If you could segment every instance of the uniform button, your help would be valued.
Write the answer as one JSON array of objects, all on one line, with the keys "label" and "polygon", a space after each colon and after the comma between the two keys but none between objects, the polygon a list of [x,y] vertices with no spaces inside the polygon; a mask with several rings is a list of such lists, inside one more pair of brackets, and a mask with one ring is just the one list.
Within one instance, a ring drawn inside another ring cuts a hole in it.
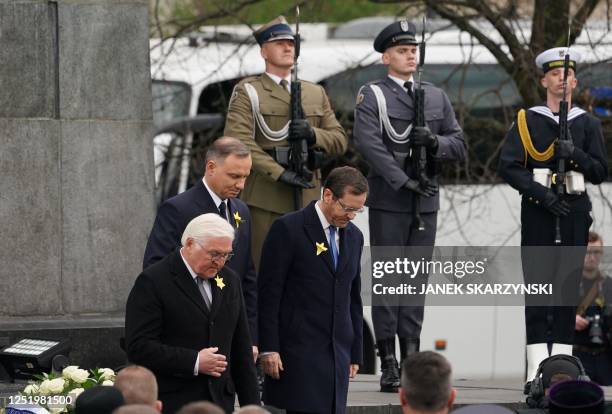
[{"label": "uniform button", "polygon": [[529,201],[533,201],[532,197],[529,197],[528,199]]},{"label": "uniform button", "polygon": [[535,200],[535,204],[539,204],[539,200]]},{"label": "uniform button", "polygon": [[210,326],[214,326],[214,321],[211,321],[210,324]]}]

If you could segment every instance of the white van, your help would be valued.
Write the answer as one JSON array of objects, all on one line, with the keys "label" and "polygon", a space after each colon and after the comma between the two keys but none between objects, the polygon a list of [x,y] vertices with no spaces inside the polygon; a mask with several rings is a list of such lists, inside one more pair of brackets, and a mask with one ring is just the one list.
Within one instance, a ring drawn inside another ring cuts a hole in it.
[{"label": "white van", "polygon": [[[205,148],[207,141],[221,134],[227,104],[234,85],[243,77],[262,73],[264,66],[258,47],[252,40],[249,29],[242,26],[221,26],[202,29],[202,33],[183,38],[151,42],[154,122],[160,134],[156,136],[156,180],[158,184],[158,201],[185,190],[201,175],[203,165],[197,151]],[[487,49],[466,34],[448,27],[448,21],[433,21],[428,25],[433,32],[429,34],[424,78],[445,89],[458,112],[459,121],[465,125],[474,121],[473,133],[485,133],[490,139],[470,151],[493,154],[512,120],[521,100],[512,81]],[[452,361],[456,378],[485,379],[522,377],[524,369],[524,328],[522,307],[441,307],[427,306],[421,339],[422,349],[438,349]],[[323,24],[304,24],[300,26],[303,39],[299,64],[299,78],[323,84],[341,123],[350,135],[355,98],[360,85],[385,75],[385,68],[379,64],[380,55],[372,50],[372,41],[377,32],[391,22],[391,18],[359,19],[336,28]],[[442,186],[437,242],[441,246],[516,246],[520,242],[520,198],[510,187],[476,176],[461,178],[460,184]],[[612,35],[595,26],[580,37],[576,45],[589,63],[580,68],[579,79],[593,93],[602,94],[604,103],[598,110],[603,117],[610,117],[612,65],[605,60],[612,58]],[[612,235],[612,211],[606,201],[612,194],[612,185],[608,182],[590,193],[593,199],[595,224],[593,229]],[[369,308],[365,308],[363,373],[377,373],[378,368]],[[478,117],[492,117],[498,120],[497,128],[478,131]],[[367,212],[355,219],[368,241]]]}]

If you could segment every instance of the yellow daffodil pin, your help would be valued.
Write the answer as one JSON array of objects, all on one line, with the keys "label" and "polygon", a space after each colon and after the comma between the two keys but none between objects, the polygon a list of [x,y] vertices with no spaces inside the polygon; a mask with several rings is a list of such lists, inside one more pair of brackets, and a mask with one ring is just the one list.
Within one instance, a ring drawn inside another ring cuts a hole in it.
[{"label": "yellow daffodil pin", "polygon": [[242,224],[242,219],[237,210],[234,214],[234,219],[236,224],[236,228],[239,228],[240,224]]},{"label": "yellow daffodil pin", "polygon": [[316,242],[316,254],[317,256],[321,254],[322,252],[326,252],[328,250],[324,242]]},{"label": "yellow daffodil pin", "polygon": [[217,285],[220,289],[222,289],[226,286],[225,285],[223,281],[223,278],[222,278],[217,275],[215,278],[215,281]]}]

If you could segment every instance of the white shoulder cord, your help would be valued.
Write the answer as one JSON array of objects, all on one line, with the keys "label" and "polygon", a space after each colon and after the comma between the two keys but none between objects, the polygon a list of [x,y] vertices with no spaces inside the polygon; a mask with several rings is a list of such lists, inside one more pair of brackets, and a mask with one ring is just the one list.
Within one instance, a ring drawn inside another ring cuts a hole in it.
[{"label": "white shoulder cord", "polygon": [[271,141],[279,142],[288,136],[289,124],[289,120],[284,127],[277,131],[272,131],[265,121],[260,111],[258,95],[256,89],[250,84],[245,82],[244,86],[251,103],[252,110],[254,119],[256,120],[258,126],[264,137]]},{"label": "white shoulder cord", "polygon": [[398,144],[403,144],[409,141],[408,137],[414,125],[410,124],[403,133],[399,134],[392,126],[388,116],[387,110],[387,106],[385,97],[380,87],[372,83],[370,86],[376,98],[379,110],[379,117],[381,124],[381,133],[384,125],[387,134],[392,141]]}]

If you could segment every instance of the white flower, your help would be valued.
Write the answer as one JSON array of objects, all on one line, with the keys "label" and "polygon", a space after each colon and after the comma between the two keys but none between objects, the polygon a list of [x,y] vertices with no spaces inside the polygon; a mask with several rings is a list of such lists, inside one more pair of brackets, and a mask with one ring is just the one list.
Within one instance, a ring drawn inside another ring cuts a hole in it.
[{"label": "white flower", "polygon": [[65,385],[65,380],[62,378],[56,378],[51,380],[48,379],[43,381],[40,385],[39,390],[42,395],[57,394],[62,392]]},{"label": "white flower", "polygon": [[84,383],[88,379],[89,375],[88,371],[81,369],[76,366],[67,366],[62,372],[63,377],[71,380],[79,384]]},{"label": "white flower", "polygon": [[101,368],[97,370],[100,375],[100,379],[103,380],[111,380],[115,377],[115,373],[112,369],[108,368]]},{"label": "white flower", "polygon": [[110,380],[104,380],[101,385],[104,386],[113,386],[114,384],[114,382]]},{"label": "white flower", "polygon": [[51,414],[55,414],[66,413],[68,412],[66,407],[50,407],[49,409],[49,413]]},{"label": "white flower", "polygon": [[84,388],[75,388],[69,392],[69,394],[72,398],[73,403],[83,391],[84,393]]},{"label": "white flower", "polygon": [[23,391],[24,394],[29,395],[34,395],[38,394],[39,390],[39,386],[36,384],[28,384]]},{"label": "white flower", "polygon": [[70,373],[80,368],[77,366],[67,366],[67,367],[63,369],[62,374],[63,377],[68,378],[69,378]]}]

